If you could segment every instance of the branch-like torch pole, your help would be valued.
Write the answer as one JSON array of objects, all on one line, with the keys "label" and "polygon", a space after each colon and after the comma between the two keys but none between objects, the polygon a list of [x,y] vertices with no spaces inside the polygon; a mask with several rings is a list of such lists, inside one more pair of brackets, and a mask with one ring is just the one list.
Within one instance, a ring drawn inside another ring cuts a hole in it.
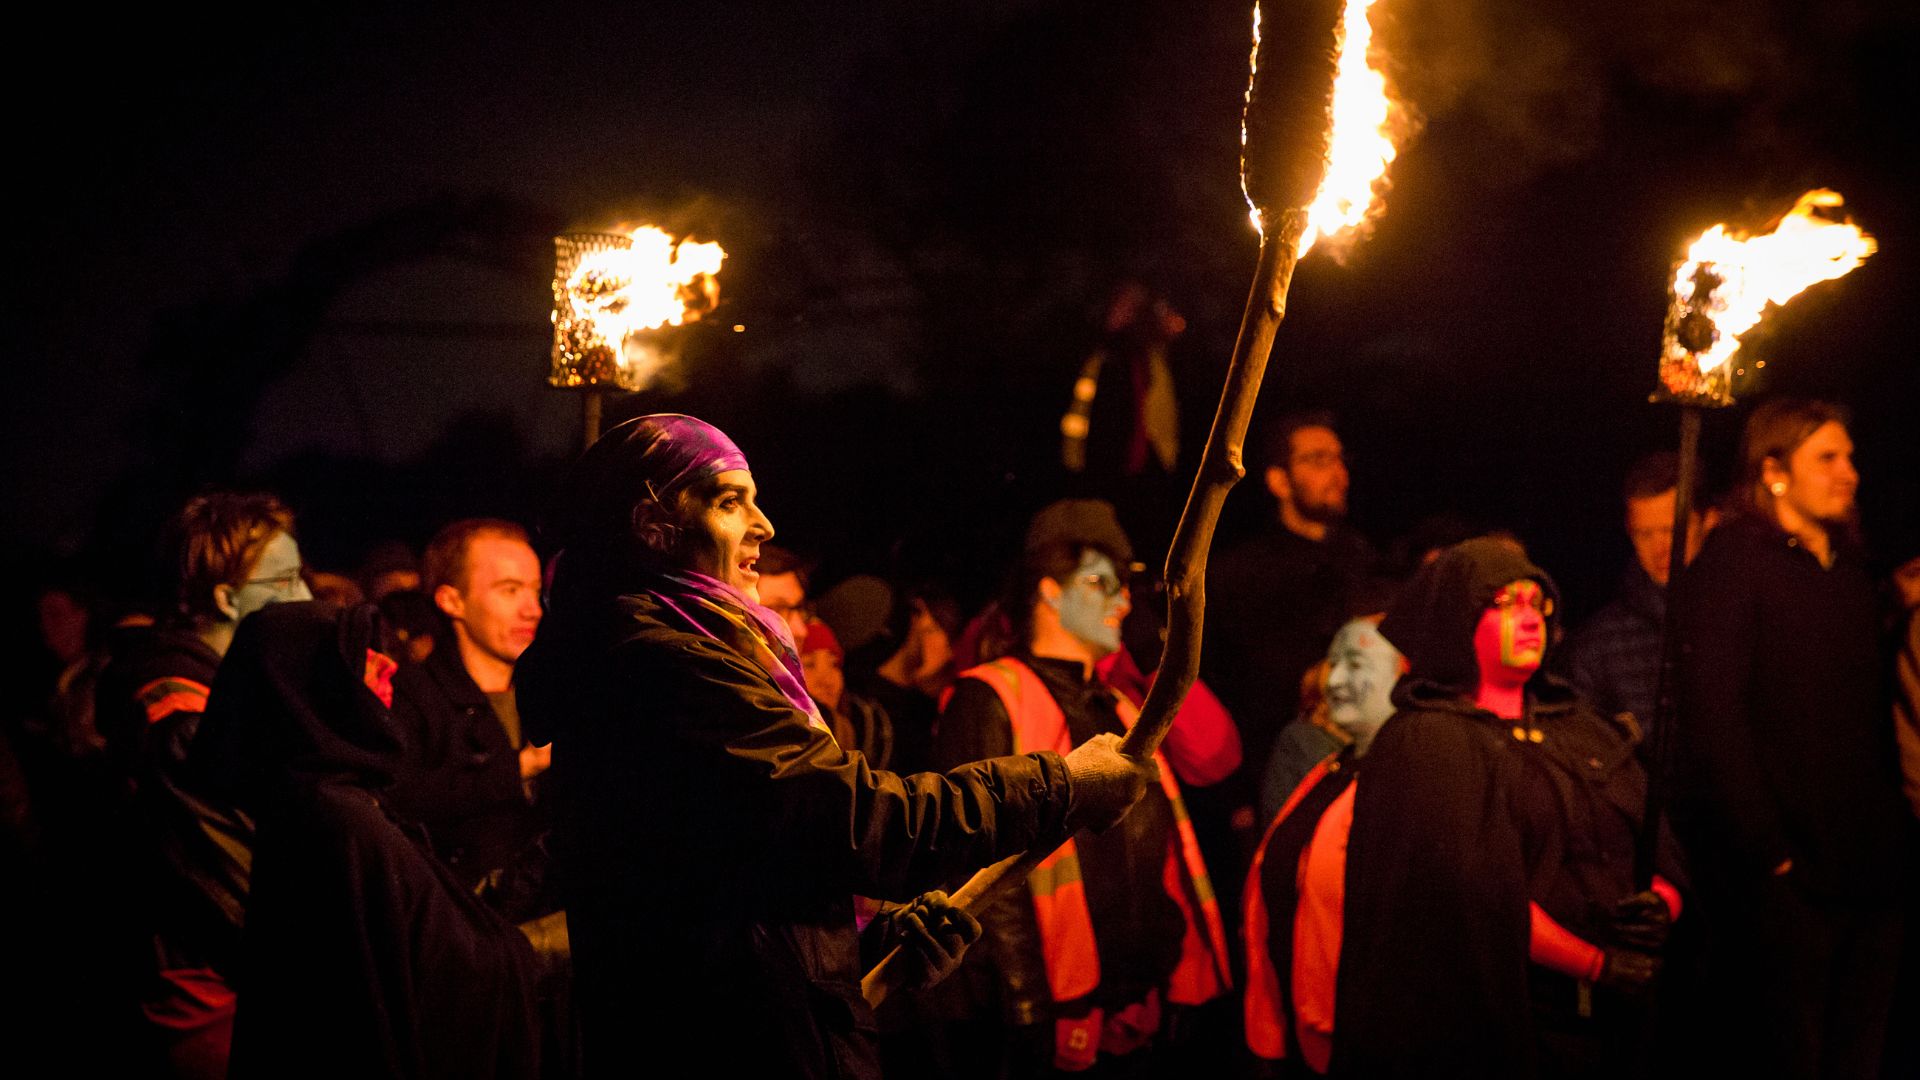
[{"label": "branch-like torch pole", "polygon": [[1650,887],[1656,870],[1663,823],[1671,796],[1678,708],[1677,678],[1681,645],[1675,616],[1674,591],[1687,564],[1693,499],[1698,484],[1697,465],[1703,406],[1697,402],[1679,401],[1680,415],[1679,455],[1663,629],[1662,659],[1651,736],[1652,767],[1649,771],[1647,800],[1636,844],[1634,869],[1636,886],[1643,890]]},{"label": "branch-like torch pole", "polygon": [[[1164,571],[1168,588],[1167,634],[1156,676],[1139,718],[1122,743],[1122,751],[1133,760],[1147,761],[1159,747],[1199,670],[1207,557],[1224,500],[1243,474],[1242,447],[1287,296],[1307,218],[1326,173],[1331,130],[1334,72],[1340,49],[1339,22],[1348,0],[1267,0],[1255,6],[1253,72],[1243,116],[1242,184],[1263,231],[1254,279],[1214,421]],[[1049,853],[1029,850],[983,869],[954,894],[955,904],[976,912],[1000,889],[1024,881]],[[862,994],[876,1007],[901,983],[897,948],[863,979]],[[1262,6],[1284,17],[1270,20],[1281,32],[1261,34]]]}]

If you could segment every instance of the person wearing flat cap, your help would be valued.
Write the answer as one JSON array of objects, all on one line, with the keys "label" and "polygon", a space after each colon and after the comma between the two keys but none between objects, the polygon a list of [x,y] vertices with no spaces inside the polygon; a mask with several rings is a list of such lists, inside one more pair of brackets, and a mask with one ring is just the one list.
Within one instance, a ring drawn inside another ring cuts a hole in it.
[{"label": "person wearing flat cap", "polygon": [[[942,774],[903,776],[877,770],[835,742],[807,691],[789,629],[757,601],[757,553],[774,534],[744,455],[722,431],[692,417],[657,413],[609,430],[575,465],[551,528],[557,548],[545,626],[517,669],[522,719],[530,738],[553,745],[548,787],[555,815],[554,855],[568,914],[586,1074],[627,1076],[669,1058],[695,1057],[713,1075],[878,1076],[874,1017],[858,986],[862,974],[889,946],[904,945],[926,984],[952,970],[980,930],[935,887],[1035,845],[1052,848],[1080,827],[1109,827],[1142,796],[1149,774],[1119,754],[1117,737],[1067,755],[1042,752],[971,763]],[[862,931],[856,924],[855,896],[888,901]]]},{"label": "person wearing flat cap", "polygon": [[[1019,1075],[1082,1071],[1097,1066],[1168,1071],[1191,1010],[1226,993],[1230,985],[1222,920],[1173,771],[1157,753],[1159,780],[1121,825],[1099,836],[1081,836],[1041,865],[1026,884],[983,912],[989,938],[957,984],[968,992],[967,1016],[1005,1018],[998,1035],[1004,1070]],[[1140,700],[1109,680],[1110,660],[1124,656],[1120,627],[1131,607],[1127,581],[1134,552],[1110,505],[1102,500],[1072,499],[1052,503],[1032,519],[1018,569],[1002,602],[1015,625],[1012,651],[961,673],[942,715],[936,739],[936,765],[1002,753],[1069,749],[1126,731],[1137,717]]]}]

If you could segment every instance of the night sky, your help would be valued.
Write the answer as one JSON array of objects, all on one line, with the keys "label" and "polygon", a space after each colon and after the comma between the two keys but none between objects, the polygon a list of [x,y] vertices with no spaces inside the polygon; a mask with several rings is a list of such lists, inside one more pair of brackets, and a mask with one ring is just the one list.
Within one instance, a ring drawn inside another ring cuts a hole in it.
[{"label": "night sky", "polygon": [[[488,511],[532,520],[581,431],[578,399],[544,386],[552,234],[647,219],[727,246],[722,309],[687,336],[677,384],[611,404],[613,417],[670,408],[719,422],[748,452],[783,540],[826,556],[827,575],[872,567],[985,581],[1030,509],[1061,491],[1047,470],[1061,410],[1108,290],[1126,277],[1148,281],[1190,319],[1176,352],[1189,458],[1196,457],[1240,314],[1256,251],[1236,173],[1251,12],[1247,3],[972,3],[632,6],[467,15],[290,13],[199,24],[172,10],[114,22],[80,7],[41,12],[21,28],[44,62],[13,65],[16,216],[22,224],[5,381],[5,549],[28,557],[133,551],[156,516],[200,484],[263,483],[293,500],[312,563],[348,570],[380,539],[420,541],[448,517]],[[1581,612],[1601,601],[1627,551],[1618,529],[1617,484],[1633,456],[1672,444],[1674,412],[1649,404],[1670,262],[1712,222],[1761,226],[1809,187],[1834,186],[1883,249],[1861,269],[1770,318],[1743,358],[1768,361],[1742,393],[1788,390],[1834,397],[1853,409],[1866,528],[1884,561],[1920,554],[1920,377],[1910,325],[1919,238],[1912,5],[1873,2],[1382,0],[1377,26],[1396,87],[1426,123],[1395,165],[1385,218],[1344,267],[1316,254],[1300,268],[1260,413],[1312,404],[1340,413],[1352,460],[1354,519],[1383,543],[1425,514],[1450,509],[1519,531]],[[1742,409],[1708,418],[1708,472],[1724,481]],[[1241,529],[1264,509],[1251,481],[1229,509]],[[1178,500],[1140,532],[1171,533]]]}]

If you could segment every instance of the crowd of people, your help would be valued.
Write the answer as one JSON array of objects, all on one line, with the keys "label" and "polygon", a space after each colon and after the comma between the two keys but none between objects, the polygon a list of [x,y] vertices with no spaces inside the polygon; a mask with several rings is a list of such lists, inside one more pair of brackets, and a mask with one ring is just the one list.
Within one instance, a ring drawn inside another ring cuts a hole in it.
[{"label": "crowd of people", "polygon": [[[1877,581],[1864,559],[1847,418],[1825,402],[1776,398],[1748,416],[1733,489],[1694,515],[1674,559],[1677,458],[1659,454],[1624,468],[1620,518],[1634,554],[1610,603],[1569,629],[1556,582],[1517,535],[1448,522],[1419,531],[1389,560],[1347,522],[1348,468],[1334,417],[1306,412],[1273,424],[1254,471],[1275,505],[1260,531],[1213,554],[1201,674],[1151,761],[1120,754],[1160,663],[1162,603],[1112,503],[1067,497],[1038,509],[992,603],[966,612],[940,584],[859,574],[816,582],[804,536],[778,547],[747,459],[724,433],[689,416],[648,415],[613,428],[582,457],[539,528],[487,517],[448,522],[419,555],[387,549],[356,578],[306,566],[293,513],[271,494],[210,491],[182,506],[168,526],[149,600],[109,609],[72,582],[47,584],[36,599],[51,675],[9,719],[0,750],[6,857],[35,881],[21,919],[58,905],[88,939],[32,954],[71,987],[130,1073],[184,1077],[326,1075],[561,1077],[685,1069],[778,1076],[1639,1076],[1727,1070],[1753,1075],[1866,1078],[1920,1066],[1920,950],[1913,876],[1920,820],[1920,559]],[[977,870],[1028,850],[1051,853],[1023,879],[975,904],[953,898]],[[860,979],[894,948],[907,976],[876,1010]],[[1066,435],[1085,464],[1091,388]]]}]

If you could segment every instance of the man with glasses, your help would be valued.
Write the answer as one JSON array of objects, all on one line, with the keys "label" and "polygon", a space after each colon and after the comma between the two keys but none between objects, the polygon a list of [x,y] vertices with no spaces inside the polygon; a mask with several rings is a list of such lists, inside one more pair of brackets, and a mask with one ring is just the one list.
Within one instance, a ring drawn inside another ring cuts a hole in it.
[{"label": "man with glasses", "polygon": [[98,699],[102,734],[134,794],[136,833],[128,839],[154,870],[135,881],[129,895],[141,896],[138,932],[152,941],[142,1013],[158,1035],[167,1076],[225,1076],[235,999],[230,983],[249,886],[253,822],[208,788],[188,754],[216,671],[242,619],[272,604],[310,599],[290,511],[273,495],[214,492],[192,499],[167,528],[161,564],[173,576],[160,584],[161,608],[153,625],[124,628],[113,640]]},{"label": "man with glasses", "polygon": [[[988,933],[972,964],[980,978],[958,980],[972,1022],[987,1029],[951,1040],[954,1047],[1000,1059],[955,1061],[956,1075],[985,1074],[1004,1064],[1014,1073],[1084,1070],[1105,1059],[1126,1058],[1132,1068],[1153,1052],[1152,1068],[1172,1065],[1164,1032],[1182,1027],[1181,1014],[1224,993],[1228,985],[1223,931],[1211,885],[1170,768],[1161,763],[1161,780],[1120,824],[1099,835],[1082,833],[1036,871],[1027,884],[981,914]],[[1045,750],[1064,753],[1102,733],[1123,733],[1137,715],[1137,704],[1108,685],[1095,668],[1122,648],[1121,624],[1132,606],[1126,580],[1134,553],[1109,503],[1067,499],[1046,507],[1033,520],[1005,608],[1016,624],[1013,652],[961,673],[941,718],[934,749],[937,769],[984,757]]]},{"label": "man with glasses", "polygon": [[1211,567],[1208,585],[1208,636],[1202,671],[1240,724],[1246,762],[1264,763],[1274,732],[1294,717],[1300,676],[1322,656],[1338,627],[1364,612],[1353,610],[1355,595],[1372,572],[1376,555],[1367,540],[1345,525],[1349,480],[1343,445],[1328,413],[1309,413],[1284,417],[1266,445],[1264,484],[1277,503],[1275,516],[1260,533],[1221,553]]}]

